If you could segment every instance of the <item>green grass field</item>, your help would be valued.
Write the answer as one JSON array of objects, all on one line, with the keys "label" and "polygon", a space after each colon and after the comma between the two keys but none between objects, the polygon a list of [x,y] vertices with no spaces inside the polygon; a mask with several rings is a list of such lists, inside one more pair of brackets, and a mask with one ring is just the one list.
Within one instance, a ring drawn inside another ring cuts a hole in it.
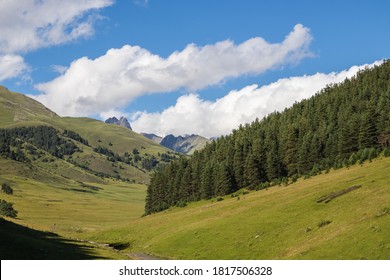
[{"label": "green grass field", "polygon": [[106,180],[102,183],[82,183],[38,169],[30,170],[24,164],[0,159],[2,167],[2,174],[0,174],[0,183],[7,182],[14,190],[14,195],[6,195],[0,191],[0,198],[13,203],[15,208],[19,211],[17,223],[36,229],[52,231],[69,237],[81,232],[106,229],[140,217],[143,213],[146,190],[146,185],[130,184],[114,180]]},{"label": "green grass field", "polygon": [[[34,171],[34,178],[27,179],[19,176],[27,171],[25,166],[16,162],[1,174],[0,181],[9,183],[14,189],[13,197],[0,192],[0,198],[12,202],[19,212],[18,218],[8,220],[34,230],[59,234],[54,243],[50,236],[49,248],[70,244],[58,258],[125,258],[142,253],[164,259],[390,259],[390,182],[388,174],[390,167],[390,158],[380,158],[370,163],[352,166],[348,169],[340,169],[286,186],[276,186],[268,189],[244,194],[238,191],[239,197],[226,196],[223,201],[210,200],[192,203],[184,208],[174,208],[158,214],[142,217],[146,187],[142,185],[129,184],[117,181],[110,181],[83,186],[79,183],[65,178],[60,179],[44,175],[46,171]],[[357,185],[362,187],[335,198],[328,203],[317,203],[318,198]],[[99,243],[115,244],[122,250],[118,252],[109,249],[78,242],[77,239],[89,240]],[[74,255],[67,253],[69,249],[78,251]],[[91,190],[92,185],[99,190]]]},{"label": "green grass field", "polygon": [[[125,226],[93,234],[88,234],[84,236],[95,241],[114,243],[128,243],[127,252],[142,252],[166,259],[390,259],[390,181],[388,173],[390,169],[390,158],[381,158],[373,162],[334,171],[305,180],[301,179],[296,183],[286,186],[274,187],[233,198],[229,196],[218,202],[214,200],[193,203],[185,208],[177,208],[135,220]],[[327,203],[317,203],[318,199],[325,195],[345,189],[355,185],[362,185],[362,187],[338,197]]]}]

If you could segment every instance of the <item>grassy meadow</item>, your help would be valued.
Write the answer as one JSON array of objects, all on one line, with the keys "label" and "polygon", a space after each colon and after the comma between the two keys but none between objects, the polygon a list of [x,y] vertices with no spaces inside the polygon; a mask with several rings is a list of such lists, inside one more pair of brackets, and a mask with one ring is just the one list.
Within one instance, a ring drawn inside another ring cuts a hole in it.
[{"label": "grassy meadow", "polygon": [[[82,232],[106,229],[140,217],[143,213],[146,190],[146,185],[130,184],[115,180],[106,180],[101,183],[82,183],[38,169],[31,170],[23,164],[0,159],[0,164],[3,164],[2,173],[0,177],[0,183],[6,182],[13,187],[14,195],[7,195],[0,191],[0,198],[14,203],[14,208],[19,211],[16,222],[23,225],[36,229],[51,231],[69,237]],[[8,169],[3,167],[8,164]]]},{"label": "grassy meadow", "polygon": [[[61,248],[59,258],[123,259],[144,254],[163,259],[390,259],[390,182],[388,174],[390,167],[390,158],[381,157],[372,162],[337,170],[284,186],[276,186],[265,190],[249,192],[242,190],[231,196],[227,196],[221,201],[213,200],[194,202],[183,208],[173,208],[164,212],[142,217],[147,186],[107,180],[103,183],[81,183],[62,177],[55,178],[45,170],[34,170],[26,180],[28,167],[20,163],[7,161],[8,169],[3,168],[0,178],[0,183],[7,182],[14,188],[14,195],[0,194],[0,198],[12,202],[19,213],[16,219],[6,219],[19,225],[29,227],[13,234],[19,241],[28,256],[30,247],[42,246],[50,248]],[[328,203],[317,201],[322,197],[356,185],[362,187],[335,198]],[[117,251],[77,240],[87,240],[101,244],[113,244],[118,247]],[[40,231],[40,235],[34,234],[33,242],[29,235],[21,234],[25,230]],[[36,236],[56,234],[43,240],[36,240]],[[30,255],[37,256],[35,249]]]},{"label": "grassy meadow", "polygon": [[[381,158],[372,162],[333,171],[285,186],[278,186],[256,192],[245,194],[242,190],[237,197],[226,196],[222,202],[214,200],[195,202],[184,208],[174,208],[164,212],[137,219],[123,227],[85,235],[85,238],[101,242],[128,244],[125,252],[141,252],[165,259],[390,259],[390,181],[388,173],[390,169],[390,158]],[[328,203],[316,202],[319,198],[356,185],[362,185],[362,187],[335,198]]]}]

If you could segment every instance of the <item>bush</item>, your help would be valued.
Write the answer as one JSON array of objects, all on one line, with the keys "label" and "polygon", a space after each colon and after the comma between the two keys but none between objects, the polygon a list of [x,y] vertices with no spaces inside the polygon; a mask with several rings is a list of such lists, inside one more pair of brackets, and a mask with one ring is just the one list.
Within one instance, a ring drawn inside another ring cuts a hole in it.
[{"label": "bush", "polygon": [[17,216],[18,211],[17,211],[13,208],[13,204],[8,202],[4,200],[0,200],[0,215],[9,217],[14,218]]},{"label": "bush", "polygon": [[293,183],[297,182],[297,181],[299,177],[299,176],[296,172],[291,178],[291,182]]},{"label": "bush", "polygon": [[3,183],[1,187],[1,190],[5,193],[9,195],[13,195],[13,190],[10,185],[6,184],[8,183]]},{"label": "bush", "polygon": [[390,157],[390,148],[386,148],[384,151],[384,156],[386,157]]},{"label": "bush", "polygon": [[351,154],[351,155],[348,161],[349,165],[353,165],[356,164],[357,160],[358,162],[358,159],[355,153]]},{"label": "bush", "polygon": [[270,187],[270,183],[267,181],[268,182],[259,183],[261,184],[256,187],[256,191],[264,189],[268,189],[266,188]]},{"label": "bush", "polygon": [[178,207],[179,207],[183,208],[187,206],[187,203],[184,201],[181,200],[177,202],[176,205]]}]

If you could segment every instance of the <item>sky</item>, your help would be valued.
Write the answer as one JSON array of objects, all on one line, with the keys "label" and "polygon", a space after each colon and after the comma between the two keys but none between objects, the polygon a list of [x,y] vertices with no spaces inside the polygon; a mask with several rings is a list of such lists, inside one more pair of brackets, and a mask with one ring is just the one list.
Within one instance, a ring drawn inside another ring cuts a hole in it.
[{"label": "sky", "polygon": [[341,82],[361,69],[377,64],[390,57],[390,1],[351,1],[223,0],[66,0],[0,0],[0,84],[12,91],[23,93],[36,99],[61,116],[88,117],[104,120],[109,117],[127,116],[134,131],[167,135],[199,134],[206,137],[216,137],[227,134],[239,126],[290,106],[295,102],[311,96],[328,84]]}]

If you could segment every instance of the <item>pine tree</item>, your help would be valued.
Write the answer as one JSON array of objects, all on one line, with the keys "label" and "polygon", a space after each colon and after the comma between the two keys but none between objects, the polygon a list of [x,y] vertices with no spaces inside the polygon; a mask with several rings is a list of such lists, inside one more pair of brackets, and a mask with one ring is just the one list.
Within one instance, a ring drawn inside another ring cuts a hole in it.
[{"label": "pine tree", "polygon": [[215,185],[214,171],[213,167],[213,163],[209,161],[205,166],[202,173],[201,178],[201,198],[204,199],[208,199],[212,197],[213,197],[214,193]]},{"label": "pine tree", "polygon": [[216,171],[215,184],[215,188],[214,192],[215,196],[222,196],[226,194],[231,190],[233,186],[232,181],[232,176],[230,171],[228,167],[225,163],[220,163],[217,168]]},{"label": "pine tree", "polygon": [[245,185],[248,188],[253,190],[254,189],[261,183],[260,174],[258,167],[259,165],[256,161],[251,151],[247,156],[245,163],[244,171],[244,175]]},{"label": "pine tree", "polygon": [[235,180],[237,183],[237,188],[243,188],[244,186],[244,160],[245,162],[244,154],[244,150],[243,145],[242,145],[237,141],[236,140],[234,151],[235,151],[233,159],[233,164],[234,176]]}]

